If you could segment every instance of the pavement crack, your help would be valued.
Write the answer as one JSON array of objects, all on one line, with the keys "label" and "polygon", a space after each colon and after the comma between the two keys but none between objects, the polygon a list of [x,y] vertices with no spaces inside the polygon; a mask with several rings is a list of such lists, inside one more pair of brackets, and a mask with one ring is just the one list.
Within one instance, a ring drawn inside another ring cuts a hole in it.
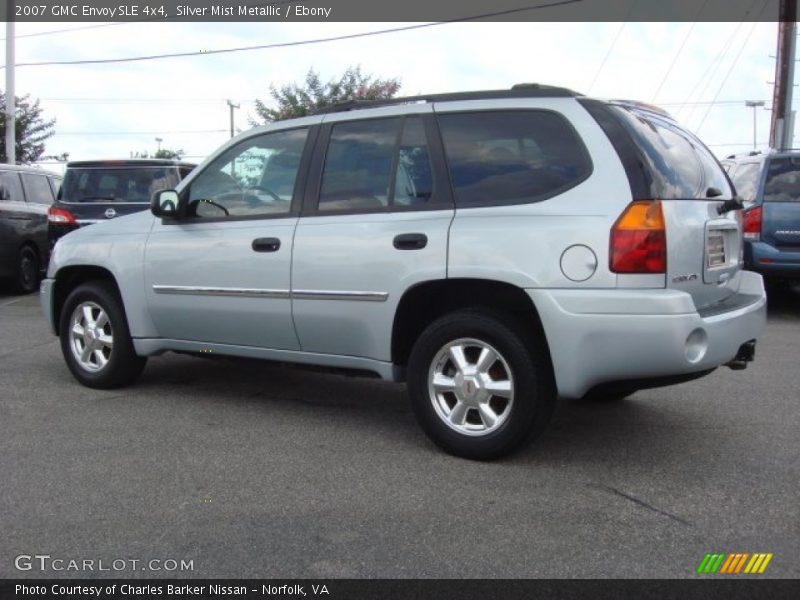
[{"label": "pavement crack", "polygon": [[613,487],[599,484],[587,484],[591,487],[606,491],[626,499],[638,505],[663,516],[687,526],[692,526],[692,524],[682,518],[653,506],[646,502]]}]

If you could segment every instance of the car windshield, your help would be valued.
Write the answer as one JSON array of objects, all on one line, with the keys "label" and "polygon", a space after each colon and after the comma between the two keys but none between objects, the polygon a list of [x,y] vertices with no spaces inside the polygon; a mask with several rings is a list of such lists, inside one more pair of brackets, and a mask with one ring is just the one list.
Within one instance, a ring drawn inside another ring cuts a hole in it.
[{"label": "car windshield", "polygon": [[800,156],[774,158],[770,161],[764,189],[764,202],[800,202]]},{"label": "car windshield", "polygon": [[60,194],[60,199],[67,202],[107,202],[148,203],[154,191],[175,187],[179,181],[177,169],[164,166],[139,166],[135,167],[87,167],[67,169]]}]

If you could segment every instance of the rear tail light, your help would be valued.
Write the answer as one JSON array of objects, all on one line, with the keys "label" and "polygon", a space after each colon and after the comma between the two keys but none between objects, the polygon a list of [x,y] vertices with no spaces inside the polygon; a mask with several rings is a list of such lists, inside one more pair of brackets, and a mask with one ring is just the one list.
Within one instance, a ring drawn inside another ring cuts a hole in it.
[{"label": "rear tail light", "polygon": [[759,241],[762,227],[762,206],[755,206],[744,213],[743,231],[745,240],[755,241]]},{"label": "rear tail light", "polygon": [[610,268],[613,273],[665,273],[667,252],[665,228],[661,202],[655,199],[654,201],[635,201],[630,204],[618,219],[611,230],[610,243]]},{"label": "rear tail light", "polygon": [[73,214],[65,209],[50,207],[48,211],[48,222],[56,224],[78,224]]}]

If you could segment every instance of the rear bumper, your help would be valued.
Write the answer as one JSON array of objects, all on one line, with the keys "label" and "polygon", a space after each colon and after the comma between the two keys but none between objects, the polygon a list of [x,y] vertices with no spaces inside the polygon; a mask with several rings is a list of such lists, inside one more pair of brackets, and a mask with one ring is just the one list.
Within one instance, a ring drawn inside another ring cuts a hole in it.
[{"label": "rear bumper", "polygon": [[800,279],[800,251],[793,251],[781,250],[767,243],[760,242],[746,242],[744,255],[746,268],[767,276]]},{"label": "rear bumper", "polygon": [[676,290],[661,289],[641,290],[527,290],[539,312],[548,341],[559,395],[570,398],[581,397],[594,386],[608,382],[662,378],[708,371],[732,361],[743,344],[760,336],[766,325],[766,297],[761,276],[756,273],[741,271],[739,292],[729,301],[730,311],[723,308],[698,313],[690,295]]},{"label": "rear bumper", "polygon": [[57,330],[54,318],[53,303],[53,293],[55,281],[56,280],[47,278],[41,281],[40,288],[40,304],[51,331],[55,335],[57,335]]}]

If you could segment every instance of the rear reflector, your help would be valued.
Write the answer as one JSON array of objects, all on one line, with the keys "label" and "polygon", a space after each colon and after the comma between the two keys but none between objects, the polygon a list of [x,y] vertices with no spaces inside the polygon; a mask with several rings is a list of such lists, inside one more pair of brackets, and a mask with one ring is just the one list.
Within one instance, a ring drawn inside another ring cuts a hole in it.
[{"label": "rear reflector", "polygon": [[667,252],[664,220],[660,200],[653,201],[636,201],[630,204],[618,219],[611,230],[610,241],[610,268],[613,273],[665,273]]},{"label": "rear reflector", "polygon": [[61,224],[77,224],[75,217],[68,210],[52,207],[48,211],[48,220],[50,223]]},{"label": "rear reflector", "polygon": [[761,232],[762,222],[762,206],[756,206],[744,212],[744,220],[743,225],[744,239],[752,241],[759,241]]}]

